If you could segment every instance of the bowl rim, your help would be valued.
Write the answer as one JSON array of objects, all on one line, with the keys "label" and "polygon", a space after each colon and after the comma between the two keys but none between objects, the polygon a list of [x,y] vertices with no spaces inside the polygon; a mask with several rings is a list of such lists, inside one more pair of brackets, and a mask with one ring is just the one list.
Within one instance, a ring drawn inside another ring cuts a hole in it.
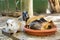
[{"label": "bowl rim", "polygon": [[53,28],[46,30],[35,30],[26,28],[26,25],[24,28],[24,31],[33,32],[52,32],[57,31],[57,29],[55,25]]}]

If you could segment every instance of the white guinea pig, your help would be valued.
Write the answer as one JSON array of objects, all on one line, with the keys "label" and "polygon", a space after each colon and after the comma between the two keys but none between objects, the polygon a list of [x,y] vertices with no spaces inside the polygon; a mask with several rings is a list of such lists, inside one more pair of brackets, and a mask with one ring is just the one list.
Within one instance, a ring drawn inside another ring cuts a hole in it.
[{"label": "white guinea pig", "polygon": [[8,19],[6,23],[7,25],[7,27],[2,31],[4,31],[8,33],[14,33],[14,34],[18,31],[23,31],[25,25],[25,21],[21,21],[14,19]]}]

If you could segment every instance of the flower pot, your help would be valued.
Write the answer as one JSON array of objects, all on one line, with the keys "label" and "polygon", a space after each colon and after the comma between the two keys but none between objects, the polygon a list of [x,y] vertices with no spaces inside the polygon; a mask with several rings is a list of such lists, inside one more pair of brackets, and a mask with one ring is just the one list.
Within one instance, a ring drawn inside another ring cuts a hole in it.
[{"label": "flower pot", "polygon": [[55,33],[57,30],[56,26],[54,25],[55,26],[50,29],[42,30],[37,30],[29,29],[27,25],[37,18],[43,17],[44,16],[40,16],[36,17],[36,16],[32,18],[30,18],[27,22],[27,24],[24,29],[27,34],[38,36],[46,36],[50,35],[55,34]]},{"label": "flower pot", "polygon": [[26,25],[24,29],[27,34],[38,36],[46,36],[50,35],[55,34],[55,33],[57,29],[55,25],[53,28],[46,30],[38,30],[28,29]]}]

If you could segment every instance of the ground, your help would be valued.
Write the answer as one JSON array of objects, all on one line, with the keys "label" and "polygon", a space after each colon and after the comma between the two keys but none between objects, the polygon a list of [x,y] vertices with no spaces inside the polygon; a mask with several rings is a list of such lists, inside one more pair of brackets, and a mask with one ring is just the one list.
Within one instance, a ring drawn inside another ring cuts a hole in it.
[{"label": "ground", "polygon": [[[11,37],[12,36],[8,36],[8,34],[4,35],[4,33],[2,33],[1,27],[4,27],[6,24],[6,20],[10,18],[14,18],[12,17],[7,17],[3,16],[5,17],[0,16],[0,40],[60,40],[60,30],[58,29],[57,30],[56,34],[50,36],[40,37],[42,36],[37,36],[27,35],[26,33],[22,32],[16,34]],[[58,27],[56,27],[59,28],[60,24],[58,24]],[[57,14],[56,13],[56,15],[57,15]]]}]

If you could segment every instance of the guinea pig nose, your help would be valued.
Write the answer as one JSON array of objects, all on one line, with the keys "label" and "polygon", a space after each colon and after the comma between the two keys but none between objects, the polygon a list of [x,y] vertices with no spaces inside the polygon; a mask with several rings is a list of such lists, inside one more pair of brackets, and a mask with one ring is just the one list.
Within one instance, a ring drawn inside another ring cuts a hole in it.
[{"label": "guinea pig nose", "polygon": [[10,28],[9,31],[11,31]]}]

